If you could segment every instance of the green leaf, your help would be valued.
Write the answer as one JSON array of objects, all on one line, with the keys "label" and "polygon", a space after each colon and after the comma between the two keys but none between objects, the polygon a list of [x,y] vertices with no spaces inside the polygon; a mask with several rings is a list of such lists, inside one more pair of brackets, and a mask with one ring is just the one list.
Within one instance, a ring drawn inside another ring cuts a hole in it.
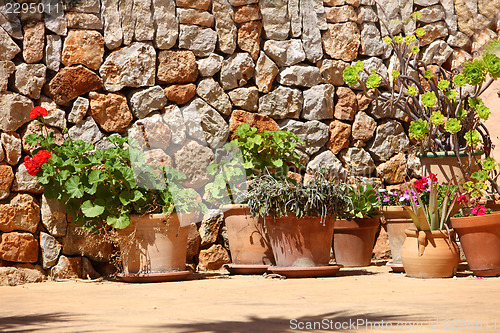
[{"label": "green leaf", "polygon": [[93,184],[104,181],[105,179],[105,175],[102,171],[98,170],[92,170],[89,175],[88,180],[89,184]]},{"label": "green leaf", "polygon": [[127,211],[127,213],[123,213],[118,216],[108,216],[106,223],[111,226],[118,229],[123,229],[130,225],[130,217],[128,213]]},{"label": "green leaf", "polygon": [[81,210],[83,214],[87,217],[91,218],[96,217],[100,215],[104,212],[105,208],[105,204],[104,199],[99,198],[95,200],[95,203],[93,203],[89,200],[86,200],[80,207]]},{"label": "green leaf", "polygon": [[84,188],[80,180],[79,176],[74,175],[65,182],[64,186],[69,195],[73,198],[81,198],[84,194]]},{"label": "green leaf", "polygon": [[277,167],[282,167],[283,165],[283,160],[281,159],[274,159],[273,161],[272,159],[272,164]]}]

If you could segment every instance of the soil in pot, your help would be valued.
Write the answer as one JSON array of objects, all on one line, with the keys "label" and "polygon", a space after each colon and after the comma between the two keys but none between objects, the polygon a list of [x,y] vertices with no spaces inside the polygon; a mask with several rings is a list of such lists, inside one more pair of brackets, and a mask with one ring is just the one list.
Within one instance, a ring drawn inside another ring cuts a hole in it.
[{"label": "soil in pot", "polygon": [[126,229],[118,230],[120,246],[120,252],[123,268],[123,272],[122,276],[129,277],[133,275],[138,277],[150,274],[154,274],[156,278],[155,281],[161,281],[159,275],[164,274],[166,280],[172,280],[168,273],[177,272],[173,275],[183,278],[186,276],[178,273],[186,271],[186,255],[187,249],[188,227],[181,227],[179,220],[176,214],[169,215],[159,214],[151,214],[149,215],[132,215],[130,224]]},{"label": "soil in pot", "polygon": [[370,265],[375,241],[375,236],[380,223],[379,218],[370,218],[368,219],[338,220],[335,224],[335,230],[333,240],[333,245],[336,263],[347,267],[360,267]]},{"label": "soil in pot", "polygon": [[455,232],[452,228],[449,235],[438,230],[434,231],[417,231],[415,228],[406,230],[406,239],[403,245],[401,255],[404,268],[408,277],[429,278],[445,278],[454,276],[458,268],[459,262],[459,250],[455,240]]},{"label": "soil in pot", "polygon": [[470,269],[478,276],[500,276],[500,213],[486,215],[456,218],[451,219],[452,226],[456,230],[462,246]]}]

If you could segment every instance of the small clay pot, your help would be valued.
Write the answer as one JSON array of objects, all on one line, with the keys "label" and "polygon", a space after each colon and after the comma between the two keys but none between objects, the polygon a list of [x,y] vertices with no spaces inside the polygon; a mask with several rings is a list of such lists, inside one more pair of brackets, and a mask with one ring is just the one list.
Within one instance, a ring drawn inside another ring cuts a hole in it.
[{"label": "small clay pot", "polygon": [[336,262],[345,267],[357,267],[368,266],[371,262],[372,254],[375,243],[375,237],[381,220],[378,218],[372,218],[348,220],[336,220],[333,245]]}]

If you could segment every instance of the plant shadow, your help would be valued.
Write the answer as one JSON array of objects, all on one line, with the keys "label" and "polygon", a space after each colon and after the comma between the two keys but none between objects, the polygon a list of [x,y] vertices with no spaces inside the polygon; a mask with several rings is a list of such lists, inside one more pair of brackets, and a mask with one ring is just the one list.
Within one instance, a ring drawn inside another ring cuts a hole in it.
[{"label": "plant shadow", "polygon": [[351,276],[370,275],[374,275],[381,274],[378,272],[371,272],[365,269],[345,268],[341,268],[341,269],[337,274],[336,276]]},{"label": "plant shadow", "polygon": [[[354,332],[360,329],[380,329],[381,323],[386,328],[390,326],[394,329],[398,324],[407,325],[417,325],[422,324],[421,329],[426,327],[428,320],[414,316],[374,313],[352,313],[348,311],[337,311],[314,316],[306,316],[295,318],[272,317],[266,318],[261,318],[254,316],[248,316],[246,319],[240,320],[215,321],[196,323],[168,324],[151,327],[151,330],[158,331],[163,330],[171,332],[194,333],[202,332],[206,333],[237,332],[241,333],[260,332],[275,332],[320,331]],[[308,323],[315,326],[307,327]]]},{"label": "plant shadow", "polygon": [[[61,323],[68,323],[75,319],[76,315],[72,314],[58,313],[47,313],[45,314],[24,315],[0,316],[0,332],[8,331],[11,332],[29,332],[47,330],[51,330],[47,327],[43,326],[47,324]],[[57,329],[64,329],[65,327],[69,328],[70,326],[61,325],[63,326],[57,326]],[[51,325],[51,329],[55,329],[55,327]]]}]

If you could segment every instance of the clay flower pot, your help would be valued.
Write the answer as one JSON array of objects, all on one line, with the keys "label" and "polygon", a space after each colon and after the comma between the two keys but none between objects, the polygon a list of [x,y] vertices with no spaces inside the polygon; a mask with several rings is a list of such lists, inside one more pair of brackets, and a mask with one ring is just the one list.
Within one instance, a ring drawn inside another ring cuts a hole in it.
[{"label": "clay flower pot", "polygon": [[123,273],[119,275],[122,279],[132,282],[150,282],[174,280],[178,280],[187,276],[191,272],[186,270],[186,260],[188,231],[188,227],[181,227],[177,214],[166,215],[164,214],[151,214],[147,215],[131,215],[131,223],[126,229],[118,229],[121,257],[123,268]]},{"label": "clay flower pot", "polygon": [[236,265],[270,265],[274,264],[273,254],[264,227],[264,222],[263,218],[252,218],[248,205],[236,204],[231,205],[225,205],[221,207],[224,213],[225,222],[227,230],[232,263]]},{"label": "clay flower pot", "polygon": [[[424,155],[417,154],[422,164],[424,174],[433,173],[437,175],[437,178],[446,183],[451,180],[457,185],[465,182],[466,178],[458,164],[458,160],[455,153],[451,151],[452,152],[447,152],[427,153]],[[468,165],[468,157],[465,153],[460,155],[461,164]],[[471,168],[471,172],[478,171],[480,166],[475,165]],[[477,156],[482,155],[482,151],[477,151],[473,154]]]},{"label": "clay flower pot", "polygon": [[459,237],[462,246],[470,269],[478,276],[500,276],[500,213],[486,215],[456,218],[451,218],[451,222]]},{"label": "clay flower pot", "polygon": [[455,231],[451,228],[449,236],[438,230],[432,231],[419,231],[414,228],[406,230],[406,239],[403,245],[401,255],[403,265],[408,277],[428,278],[445,278],[454,276],[457,270],[459,262],[459,249],[455,241]]},{"label": "clay flower pot", "polygon": [[385,225],[389,240],[391,252],[392,260],[392,264],[397,265],[402,264],[401,257],[401,250],[404,242],[406,238],[405,230],[415,225],[406,211],[403,206],[384,206],[381,210],[382,213],[386,222]]},{"label": "clay flower pot", "polygon": [[371,264],[372,253],[375,243],[375,236],[380,223],[378,216],[377,218],[372,218],[348,220],[340,220],[336,221],[335,226],[334,239],[333,244],[336,262],[346,267],[358,267],[367,266]]}]

